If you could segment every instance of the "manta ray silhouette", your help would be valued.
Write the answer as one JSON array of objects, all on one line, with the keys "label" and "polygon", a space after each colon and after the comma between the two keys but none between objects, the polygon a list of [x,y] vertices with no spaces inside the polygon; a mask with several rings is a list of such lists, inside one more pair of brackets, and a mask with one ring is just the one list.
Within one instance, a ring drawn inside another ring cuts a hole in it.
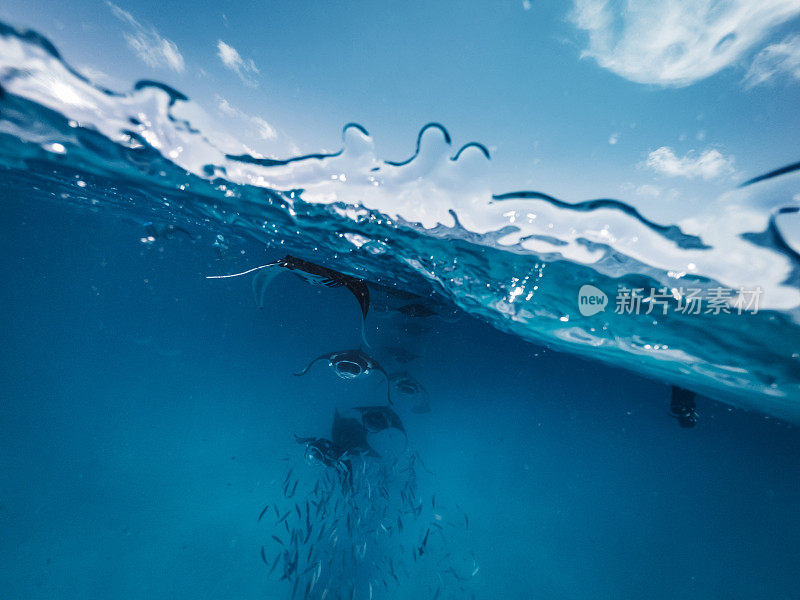
[{"label": "manta ray silhouette", "polygon": [[407,434],[401,419],[389,406],[362,406],[349,409],[343,414],[336,410],[331,430],[331,439],[312,437],[302,437],[295,435],[295,441],[306,446],[306,455],[308,459],[328,466],[350,470],[349,457],[357,455],[381,457],[381,454],[370,445],[369,436],[391,429],[399,430],[407,440]]},{"label": "manta ray silhouette", "polygon": [[292,272],[311,285],[319,285],[331,288],[344,287],[353,294],[360,306],[363,319],[368,315],[370,301],[369,290],[364,280],[349,276],[323,266],[288,255],[280,259],[239,273],[225,275],[207,276],[206,279],[218,279],[238,277],[255,272],[260,272],[258,276],[267,280],[263,282],[253,279],[254,293],[260,285],[261,291],[259,306],[263,307],[263,296],[267,285],[277,273],[273,271],[269,276],[260,274],[270,267],[279,267]]},{"label": "manta ray silhouette", "polygon": [[410,351],[400,346],[383,346],[382,350],[393,360],[398,363],[403,364],[411,362],[421,357],[421,355]]},{"label": "manta ray silhouette", "polygon": [[353,350],[343,350],[324,354],[312,360],[305,368],[298,372],[294,373],[295,377],[305,375],[316,362],[323,360],[327,360],[330,367],[334,369],[335,373],[340,377],[344,379],[352,379],[367,375],[372,370],[380,371],[384,375],[387,385],[387,401],[391,406],[391,384],[388,374],[378,362],[360,349]]},{"label": "manta ray silhouette", "polygon": [[385,406],[366,406],[364,407],[353,407],[351,410],[360,414],[361,424],[368,433],[377,433],[387,429],[393,428],[398,430],[407,436],[403,423],[397,414],[392,408]]},{"label": "manta ray silhouette", "polygon": [[413,303],[401,307],[397,310],[408,317],[419,318],[424,318],[438,315],[439,314],[426,305],[419,303]]},{"label": "manta ray silhouette", "polygon": [[[364,329],[364,322],[369,311],[370,303],[370,296],[369,289],[365,281],[290,255],[286,256],[280,259],[239,273],[224,275],[207,276],[206,279],[220,279],[238,277],[252,273],[256,273],[252,281],[253,293],[260,308],[264,308],[264,298],[267,288],[277,274],[288,271],[293,273],[311,285],[333,288],[344,287],[355,297],[360,307],[362,315],[362,340],[367,345]],[[275,266],[280,269],[268,269]]]},{"label": "manta ray silhouette", "polygon": [[431,410],[427,392],[422,384],[418,381],[406,371],[395,373],[390,376],[391,381],[394,388],[403,395],[413,399],[413,403],[411,409],[413,413],[427,413]]},{"label": "manta ray silhouette", "polygon": [[142,224],[144,231],[143,241],[152,242],[161,239],[170,239],[178,234],[181,234],[193,241],[194,236],[186,229],[177,225],[164,223],[157,223],[149,221]]},{"label": "manta ray silhouette", "polygon": [[699,417],[695,402],[695,393],[689,390],[672,385],[671,390],[670,415],[677,420],[681,428],[690,428],[695,426]]},{"label": "manta ray silhouette", "polygon": [[396,444],[400,439],[395,437],[393,442],[386,445],[387,438],[381,439],[382,435],[390,430],[397,430],[403,435],[403,448],[407,447],[408,437],[402,421],[395,411],[388,406],[360,406],[351,408],[343,414],[336,411],[332,433],[334,442],[344,443],[346,441],[353,446],[366,444],[366,455],[380,458],[403,450]]}]

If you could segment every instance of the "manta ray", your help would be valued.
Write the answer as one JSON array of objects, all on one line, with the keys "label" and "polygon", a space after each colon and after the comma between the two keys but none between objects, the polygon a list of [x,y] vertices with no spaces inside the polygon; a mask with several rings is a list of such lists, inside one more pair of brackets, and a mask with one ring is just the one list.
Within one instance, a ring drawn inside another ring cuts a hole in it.
[{"label": "manta ray", "polygon": [[411,362],[421,357],[421,355],[410,351],[400,346],[383,346],[382,350],[389,355],[390,358],[396,362],[403,364]]},{"label": "manta ray", "polygon": [[239,273],[224,275],[207,276],[206,279],[220,279],[237,277],[253,273],[252,288],[256,301],[260,308],[264,308],[264,296],[269,285],[277,275],[288,271],[296,275],[310,285],[332,288],[344,287],[355,297],[361,310],[362,318],[362,339],[365,338],[364,331],[364,322],[369,311],[370,303],[370,293],[365,281],[290,255],[269,263],[255,267]]},{"label": "manta ray", "polygon": [[378,362],[360,349],[353,350],[343,350],[324,354],[312,360],[305,368],[298,372],[294,373],[295,377],[305,375],[316,362],[323,360],[327,360],[329,365],[340,378],[347,379],[354,379],[368,374],[372,370],[380,371],[384,375],[387,385],[387,403],[392,404],[390,395],[391,385],[388,374]]},{"label": "manta ray", "polygon": [[417,413],[427,413],[431,410],[427,392],[422,384],[418,381],[406,371],[395,373],[390,376],[392,384],[399,393],[413,399],[414,403],[411,408],[412,412]]},{"label": "manta ray", "polygon": [[695,426],[699,417],[695,402],[695,393],[689,390],[672,385],[671,390],[670,415],[677,420],[681,428],[690,428]]},{"label": "manta ray", "polygon": [[141,239],[144,242],[153,242],[160,239],[170,239],[178,234],[182,234],[190,240],[194,240],[194,236],[186,229],[177,225],[164,223],[157,223],[149,221],[142,224],[144,235]]},{"label": "manta ray", "polygon": [[[388,406],[361,406],[351,408],[343,414],[336,411],[332,433],[334,443],[342,444],[346,442],[354,446],[358,445],[367,456],[380,458],[403,452],[407,448],[408,438],[405,428],[400,418],[394,410]],[[402,434],[402,438],[393,435],[391,430],[398,431]]]},{"label": "manta ray", "polygon": [[206,279],[218,279],[238,277],[251,273],[258,272],[253,279],[253,289],[259,302],[259,306],[263,308],[263,299],[267,286],[280,271],[262,271],[271,267],[278,267],[293,273],[311,285],[324,286],[330,288],[344,287],[353,294],[360,306],[363,318],[366,318],[370,305],[369,289],[363,280],[349,276],[323,266],[288,255],[284,257],[269,263],[252,268],[243,272],[226,275],[207,276]]},{"label": "manta ray", "polygon": [[361,423],[367,433],[377,433],[392,428],[399,430],[407,439],[407,435],[403,423],[395,411],[389,407],[385,406],[367,406],[365,407],[355,407],[351,409],[359,414]]},{"label": "manta ray", "polygon": [[382,454],[370,445],[370,436],[392,429],[399,430],[407,441],[407,434],[403,424],[399,417],[389,406],[363,406],[350,408],[343,414],[336,410],[331,430],[331,439],[312,437],[303,437],[295,436],[297,443],[306,445],[306,458],[310,461],[334,467],[343,472],[350,472],[349,458],[358,455],[381,458]]}]

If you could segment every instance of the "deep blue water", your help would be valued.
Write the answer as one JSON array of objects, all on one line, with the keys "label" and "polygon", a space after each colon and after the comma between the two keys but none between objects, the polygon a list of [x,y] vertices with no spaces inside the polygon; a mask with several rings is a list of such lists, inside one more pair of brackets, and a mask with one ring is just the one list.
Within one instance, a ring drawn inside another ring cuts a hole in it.
[{"label": "deep blue water", "polygon": [[[140,224],[98,211],[31,202],[26,189],[3,189],[2,313],[0,521],[3,527],[0,584],[3,598],[287,598],[292,586],[269,576],[259,554],[264,544],[271,563],[275,516],[256,522],[265,503],[283,502],[282,483],[290,465],[303,490],[322,476],[319,468],[307,465],[293,435],[327,436],[334,409],[375,403],[384,397],[381,377],[343,381],[321,366],[300,379],[291,375],[317,354],[359,344],[359,314],[345,292],[312,288],[293,278],[277,279],[264,309],[257,308],[244,278],[215,282],[202,278],[216,266],[208,247],[179,237],[142,245]],[[432,474],[420,470],[419,494],[458,520],[468,514],[470,530],[446,529],[453,550],[468,550],[481,569],[466,582],[439,576],[434,564],[417,564],[387,588],[375,581],[375,598],[439,597],[523,598],[797,598],[800,433],[788,424],[699,398],[700,422],[695,429],[681,430],[667,414],[669,387],[624,371],[538,347],[465,316],[453,324],[430,319],[428,331],[404,331],[408,323],[388,319],[372,342],[379,357],[379,339],[413,348],[422,356],[406,366],[428,391],[432,411],[417,415],[398,402],[410,445]],[[401,550],[390,545],[381,550],[399,562]]]}]

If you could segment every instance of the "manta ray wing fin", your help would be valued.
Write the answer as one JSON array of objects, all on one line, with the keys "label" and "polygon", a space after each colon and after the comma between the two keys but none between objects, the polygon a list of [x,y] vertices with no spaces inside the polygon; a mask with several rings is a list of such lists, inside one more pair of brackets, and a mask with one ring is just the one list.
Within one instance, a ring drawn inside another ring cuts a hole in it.
[{"label": "manta ray wing fin", "polygon": [[362,280],[331,269],[287,254],[282,260],[278,261],[280,265],[292,271],[310,283],[317,285],[323,285],[327,287],[345,287],[354,295],[360,306],[363,318],[365,319],[369,310],[370,298],[369,290],[366,283]]},{"label": "manta ray wing fin", "polygon": [[380,364],[373,360],[372,362],[374,368],[382,373],[386,381],[387,389],[387,402],[390,406],[393,405],[390,395],[391,389],[391,383],[389,375],[386,371]]},{"label": "manta ray wing fin", "polygon": [[366,324],[365,320],[362,320],[361,327],[361,334],[362,342],[365,347],[370,348],[372,347],[369,343],[366,338]]},{"label": "manta ray wing fin", "polygon": [[330,359],[332,354],[324,354],[314,359],[302,370],[293,374],[296,376],[301,376],[307,373],[310,368],[317,362],[324,359]]},{"label": "manta ray wing fin", "polygon": [[255,301],[259,308],[264,308],[264,299],[268,288],[276,276],[284,272],[285,271],[271,270],[260,270],[252,277],[252,288]]},{"label": "manta ray wing fin", "polygon": [[342,283],[354,296],[357,300],[361,309],[363,319],[366,319],[369,310],[370,300],[369,288],[363,280],[347,277]]}]

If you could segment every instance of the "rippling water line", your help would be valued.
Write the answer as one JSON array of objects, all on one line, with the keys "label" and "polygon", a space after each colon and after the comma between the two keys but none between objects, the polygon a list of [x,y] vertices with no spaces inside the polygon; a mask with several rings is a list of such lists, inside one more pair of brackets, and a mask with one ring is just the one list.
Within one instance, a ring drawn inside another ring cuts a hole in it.
[{"label": "rippling water line", "polygon": [[[286,158],[254,156],[233,140],[214,135],[212,120],[183,94],[159,82],[143,81],[124,94],[97,87],[68,66],[49,42],[37,34],[1,26],[0,31],[0,84],[4,88],[0,117],[0,163],[7,170],[6,185],[53,188],[45,194],[63,201],[120,210],[136,218],[167,221],[184,218],[212,232],[255,237],[269,249],[290,248],[301,255],[371,281],[440,294],[461,308],[517,336],[618,364],[735,403],[797,419],[795,404],[800,397],[798,254],[797,244],[778,217],[797,217],[800,176],[794,167],[723,194],[697,214],[670,222],[656,222],[631,204],[615,199],[595,199],[571,204],[542,192],[497,190],[490,187],[491,160],[485,147],[475,142],[456,149],[443,125],[432,124],[419,131],[415,155],[399,161],[379,158],[366,128],[355,123],[344,127],[341,151]],[[665,289],[762,288],[760,312],[755,315],[620,315],[607,310],[588,317],[578,313],[577,292],[588,283],[612,297],[620,286]]]}]

